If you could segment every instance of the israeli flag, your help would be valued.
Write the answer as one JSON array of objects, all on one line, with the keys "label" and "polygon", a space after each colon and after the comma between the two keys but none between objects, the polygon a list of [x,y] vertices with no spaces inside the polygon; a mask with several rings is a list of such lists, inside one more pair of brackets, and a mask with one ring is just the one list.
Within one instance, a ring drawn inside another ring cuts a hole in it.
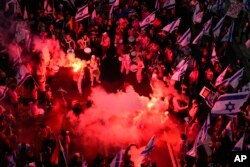
[{"label": "israeli flag", "polygon": [[229,66],[227,66],[224,70],[217,78],[215,82],[215,86],[216,86],[220,85],[223,81],[227,72]]},{"label": "israeli flag", "polygon": [[232,76],[228,79],[227,80],[227,84],[226,82],[227,86],[229,83],[234,89],[238,86],[239,82],[239,81],[242,77],[244,72],[244,67],[239,70]]},{"label": "israeli flag", "polygon": [[18,86],[21,86],[30,76],[31,78],[31,75],[28,70],[25,66],[25,65],[22,64],[19,69],[17,73],[16,78]]},{"label": "israeli flag", "polygon": [[80,7],[77,11],[77,12],[75,16],[75,21],[77,22],[81,21],[86,18],[89,17],[88,4],[84,5],[86,6]]},{"label": "israeli flag", "polygon": [[227,134],[229,137],[231,141],[233,141],[232,134],[232,130],[231,125],[232,121],[230,120],[227,125],[225,129]]},{"label": "israeli flag", "polygon": [[190,44],[191,36],[191,32],[190,27],[182,36],[178,41],[178,44],[181,46],[185,46],[189,44]]},{"label": "israeli flag", "polygon": [[164,2],[163,7],[164,8],[170,9],[175,7],[175,0],[165,0],[165,4]]},{"label": "israeli flag", "polygon": [[193,18],[192,19],[194,24],[199,23],[201,23],[203,16],[204,12],[202,11],[200,11],[200,9],[199,5],[196,5],[195,12],[194,10]]},{"label": "israeli flag", "polygon": [[225,114],[231,115],[234,114],[238,114],[236,113],[240,112],[240,108],[248,98],[249,96],[249,92],[242,92],[238,93],[224,94],[219,97],[213,107],[211,111],[212,114],[220,114],[218,115]]},{"label": "israeli flag", "polygon": [[155,9],[158,10],[160,9],[160,5],[159,0],[156,0],[155,3]]},{"label": "israeli flag", "polygon": [[109,0],[109,4],[114,6],[114,8],[118,7],[120,3],[120,0]]},{"label": "israeli flag", "polygon": [[210,127],[210,114],[208,114],[207,118],[199,132],[196,138],[192,148],[187,152],[187,155],[194,157],[198,156],[197,155],[197,150],[198,146],[200,146],[206,139],[207,141],[208,136],[207,132],[209,127]]},{"label": "israeli flag", "polygon": [[227,32],[224,36],[221,41],[223,42],[227,41],[228,42],[232,42],[233,37],[234,25],[234,21],[230,27],[229,27]]},{"label": "israeli flag", "polygon": [[209,19],[203,26],[203,30],[205,35],[209,35],[210,29],[211,29],[212,21],[213,18]]},{"label": "israeli flag", "polygon": [[155,11],[153,12],[149,15],[143,20],[140,22],[139,23],[139,24],[142,30],[143,29],[144,29],[151,24],[153,24],[153,23],[155,19]]},{"label": "israeli flag", "polygon": [[245,136],[245,132],[243,135],[238,141],[235,145],[232,151],[242,151],[243,149]]},{"label": "israeli flag", "polygon": [[186,64],[182,64],[184,65],[182,66],[178,69],[177,67],[177,69],[174,73],[171,78],[171,80],[178,81],[180,81],[182,76],[184,75],[186,71],[188,66],[188,62],[184,63]]},{"label": "israeli flag", "polygon": [[110,167],[121,167],[121,166],[123,159],[123,151],[121,148],[120,150],[116,155],[112,161],[110,165]]},{"label": "israeli flag", "polygon": [[178,28],[180,24],[181,18],[179,18],[175,20],[169,24],[162,28],[164,29],[161,30],[171,33]]},{"label": "israeli flag", "polygon": [[213,65],[217,62],[219,62],[219,60],[217,56],[216,49],[216,48],[214,45],[213,48],[211,57],[211,61]]},{"label": "israeli flag", "polygon": [[204,34],[204,33],[203,29],[193,41],[192,44],[196,45],[197,44],[200,42]]},{"label": "israeli flag", "polygon": [[155,145],[155,136],[151,137],[150,141],[148,143],[145,148],[141,153],[142,156],[146,156],[150,154],[152,151]]},{"label": "israeli flag", "polygon": [[6,96],[6,92],[8,91],[8,87],[4,86],[0,86],[0,101],[4,99]]},{"label": "israeli flag", "polygon": [[223,26],[223,21],[224,23],[225,16],[221,18],[221,19],[216,25],[213,29],[213,34],[215,38],[218,38],[220,34],[221,27]]}]

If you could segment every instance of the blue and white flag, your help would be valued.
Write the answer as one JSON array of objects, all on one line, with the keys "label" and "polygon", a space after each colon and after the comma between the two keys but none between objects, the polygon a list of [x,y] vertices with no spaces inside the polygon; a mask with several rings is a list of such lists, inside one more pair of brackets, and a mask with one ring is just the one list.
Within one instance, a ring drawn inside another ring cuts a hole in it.
[{"label": "blue and white flag", "polygon": [[211,57],[211,61],[213,65],[217,62],[219,62],[219,60],[217,56],[216,50],[216,46],[213,46],[212,54]]},{"label": "blue and white flag", "polygon": [[226,82],[227,86],[229,83],[234,89],[238,86],[239,82],[243,76],[244,71],[244,67],[242,68],[235,73],[234,75],[227,79],[227,84]]},{"label": "blue and white flag", "polygon": [[91,20],[94,20],[96,17],[96,10],[94,9],[91,15]]},{"label": "blue and white flag", "polygon": [[141,28],[142,29],[146,29],[144,28],[148,27],[151,23],[152,25],[155,19],[155,11],[153,12],[146,17],[145,19],[140,22],[139,23],[139,24]]},{"label": "blue and white flag", "polygon": [[163,3],[163,8],[165,8],[170,9],[175,7],[175,0],[165,0],[164,5]]},{"label": "blue and white flag", "polygon": [[110,167],[120,167],[122,163],[123,159],[123,151],[121,148],[114,158],[110,164]]},{"label": "blue and white flag", "polygon": [[231,141],[233,141],[232,134],[232,128],[231,127],[232,121],[230,120],[227,125],[225,129],[226,131],[226,133],[229,137]]},{"label": "blue and white flag", "polygon": [[227,72],[229,66],[227,66],[224,70],[217,78],[215,82],[215,86],[216,86],[220,85],[223,81]]},{"label": "blue and white flag", "polygon": [[109,0],[109,4],[114,6],[114,8],[118,7],[120,2],[120,0]]},{"label": "blue and white flag", "polygon": [[220,34],[221,27],[222,27],[224,22],[225,16],[220,19],[220,20],[213,29],[213,34],[215,38],[218,38]]},{"label": "blue and white flag", "polygon": [[6,96],[6,92],[8,91],[8,87],[4,86],[0,86],[0,101],[2,101]]},{"label": "blue and white flag", "polygon": [[17,73],[16,78],[18,86],[21,86],[30,76],[31,78],[31,75],[28,70],[25,66],[25,65],[22,64],[20,67],[18,72]]},{"label": "blue and white flag", "polygon": [[193,41],[192,44],[196,45],[197,44],[200,42],[204,34],[204,31],[202,30]]},{"label": "blue and white flag", "polygon": [[160,5],[159,0],[155,0],[155,9],[158,10],[160,9]]},{"label": "blue and white flag", "polygon": [[240,112],[240,108],[248,98],[249,96],[249,92],[242,92],[238,93],[224,94],[219,97],[215,103],[211,111],[212,114],[220,114],[218,115],[225,114],[231,115],[234,114],[238,114],[236,113]]},{"label": "blue and white flag", "polygon": [[79,8],[77,11],[76,15],[75,16],[75,21],[77,22],[81,21],[86,18],[89,17],[88,4],[84,5],[84,6]]},{"label": "blue and white flag", "polygon": [[143,156],[146,156],[150,154],[155,146],[155,136],[151,137],[151,138],[145,148],[140,154]]},{"label": "blue and white flag", "polygon": [[207,133],[208,129],[210,126],[210,114],[208,114],[207,118],[199,132],[196,138],[192,148],[187,152],[187,155],[194,157],[198,156],[197,155],[197,150],[198,146],[199,146],[208,138],[208,134]]},{"label": "blue and white flag", "polygon": [[194,24],[199,23],[201,23],[203,16],[204,12],[200,10],[199,4],[198,6],[197,4],[195,10],[193,14],[193,18],[192,19]]},{"label": "blue and white flag", "polygon": [[109,12],[109,19],[111,20],[112,19],[112,15],[114,11],[114,5],[112,5]]},{"label": "blue and white flag", "polygon": [[218,11],[222,10],[223,6],[224,0],[217,0],[216,4],[217,8]]},{"label": "blue and white flag", "polygon": [[248,0],[243,0],[243,8],[246,12],[250,12],[250,1]]},{"label": "blue and white flag", "polygon": [[175,71],[171,78],[171,80],[178,81],[180,81],[182,76],[184,75],[186,71],[188,66],[188,62],[185,62],[185,64]]},{"label": "blue and white flag", "polygon": [[162,28],[164,29],[161,30],[171,33],[178,28],[180,24],[181,18],[179,18],[175,20],[169,24]]},{"label": "blue and white flag", "polygon": [[224,36],[221,41],[223,42],[227,41],[228,42],[232,42],[233,37],[234,25],[234,21],[230,27],[229,27],[227,32]]},{"label": "blue and white flag", "polygon": [[206,23],[204,23],[203,27],[204,35],[209,35],[210,29],[211,29],[212,21],[213,18],[209,19]]},{"label": "blue and white flag", "polygon": [[177,41],[179,45],[184,47],[185,46],[189,44],[190,44],[191,36],[191,32],[190,27],[182,36],[178,41]]},{"label": "blue and white flag", "polygon": [[235,145],[232,151],[242,151],[244,146],[245,132],[243,135]]}]

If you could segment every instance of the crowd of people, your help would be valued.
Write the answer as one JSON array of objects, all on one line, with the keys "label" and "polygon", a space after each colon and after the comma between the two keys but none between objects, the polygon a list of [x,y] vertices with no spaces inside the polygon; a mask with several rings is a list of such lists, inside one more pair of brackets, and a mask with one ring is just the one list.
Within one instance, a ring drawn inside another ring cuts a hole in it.
[{"label": "crowd of people", "polygon": [[[86,165],[79,153],[69,155],[70,136],[68,132],[63,129],[58,137],[50,127],[41,122],[37,129],[37,144],[33,145],[18,140],[17,122],[21,119],[23,111],[30,111],[25,113],[36,121],[45,114],[51,111],[53,106],[53,96],[50,85],[51,81],[48,72],[61,60],[61,52],[67,55],[72,54],[88,68],[91,87],[101,83],[101,67],[103,62],[115,58],[120,64],[120,72],[124,76],[135,72],[135,79],[138,84],[144,84],[148,79],[153,90],[158,88],[154,81],[162,81],[168,87],[173,87],[185,98],[177,99],[172,95],[159,98],[168,99],[169,106],[165,109],[177,119],[179,124],[184,124],[187,128],[180,137],[180,149],[176,154],[182,166],[206,166],[210,165],[225,166],[229,165],[231,152],[238,140],[244,135],[244,147],[240,150],[249,151],[250,137],[250,104],[249,99],[234,116],[222,115],[217,116],[211,115],[211,124],[207,132],[208,138],[198,147],[195,157],[188,156],[188,152],[192,147],[199,131],[211,110],[199,94],[204,86],[219,96],[228,93],[233,93],[249,91],[248,77],[245,72],[234,88],[228,84],[216,84],[216,79],[227,68],[224,78],[229,78],[243,68],[242,60],[237,57],[238,53],[232,48],[233,42],[237,45],[244,44],[249,39],[250,29],[250,6],[241,0],[223,0],[219,8],[217,0],[176,0],[173,7],[163,7],[167,1],[157,0],[160,6],[157,10],[156,1],[144,0],[120,0],[118,6],[110,5],[108,0],[71,1],[55,0],[41,0],[37,1],[19,0],[14,1],[3,0],[1,6],[2,30],[0,38],[0,83],[1,87],[0,106],[0,166],[7,167],[16,166],[20,167],[25,166],[52,166],[52,163],[62,166],[76,167]],[[17,39],[16,31],[6,37],[4,32],[11,29],[12,22],[25,22],[28,26],[29,31],[21,41]],[[212,28],[195,43],[191,43],[203,28],[204,23],[212,18],[211,27],[215,26],[224,17],[223,24],[217,37],[214,37]],[[43,55],[46,51],[36,49],[35,38],[39,40],[51,40],[51,47],[48,52],[55,57],[54,64]],[[78,8],[87,4],[89,16],[79,21],[74,20]],[[109,166],[108,160],[98,154],[93,164],[89,162],[90,166]],[[179,41],[189,27],[192,35],[190,42],[186,45],[180,45]],[[81,86],[86,71],[82,67],[76,79],[79,93],[83,94]],[[17,63],[10,55],[9,50],[10,45],[20,49],[21,52]],[[180,25],[171,32],[163,30],[165,26],[181,17]],[[141,21],[148,17],[153,12],[155,12],[155,19],[146,28],[142,28]],[[179,75],[178,79],[173,80],[173,76],[184,64],[179,63],[183,61],[188,63],[183,75]],[[241,7],[236,16],[229,15],[227,10],[236,4]],[[32,77],[16,78],[17,73],[23,67]],[[234,27],[231,40],[223,40],[234,22]],[[61,144],[64,154],[59,154],[59,165],[56,161],[55,150],[59,150]],[[193,18],[198,8],[202,15],[201,21]],[[124,163],[124,166],[134,166],[130,163]],[[155,163],[147,165],[155,166]],[[230,128],[231,134],[227,133]]]}]

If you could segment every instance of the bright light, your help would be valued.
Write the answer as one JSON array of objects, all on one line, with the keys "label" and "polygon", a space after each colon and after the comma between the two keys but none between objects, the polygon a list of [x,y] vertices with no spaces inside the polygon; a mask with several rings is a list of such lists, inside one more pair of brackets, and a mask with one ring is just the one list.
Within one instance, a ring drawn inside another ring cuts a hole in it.
[{"label": "bright light", "polygon": [[81,66],[81,62],[76,62],[72,64],[73,70],[74,72],[78,72],[80,70]]}]

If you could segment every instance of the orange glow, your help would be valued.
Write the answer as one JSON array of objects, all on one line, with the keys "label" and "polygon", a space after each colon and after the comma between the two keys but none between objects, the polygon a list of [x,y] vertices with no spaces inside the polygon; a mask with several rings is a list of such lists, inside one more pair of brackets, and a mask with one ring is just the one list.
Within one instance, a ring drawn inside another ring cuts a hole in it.
[{"label": "orange glow", "polygon": [[81,68],[81,62],[76,62],[72,64],[73,70],[74,72],[78,72]]}]

